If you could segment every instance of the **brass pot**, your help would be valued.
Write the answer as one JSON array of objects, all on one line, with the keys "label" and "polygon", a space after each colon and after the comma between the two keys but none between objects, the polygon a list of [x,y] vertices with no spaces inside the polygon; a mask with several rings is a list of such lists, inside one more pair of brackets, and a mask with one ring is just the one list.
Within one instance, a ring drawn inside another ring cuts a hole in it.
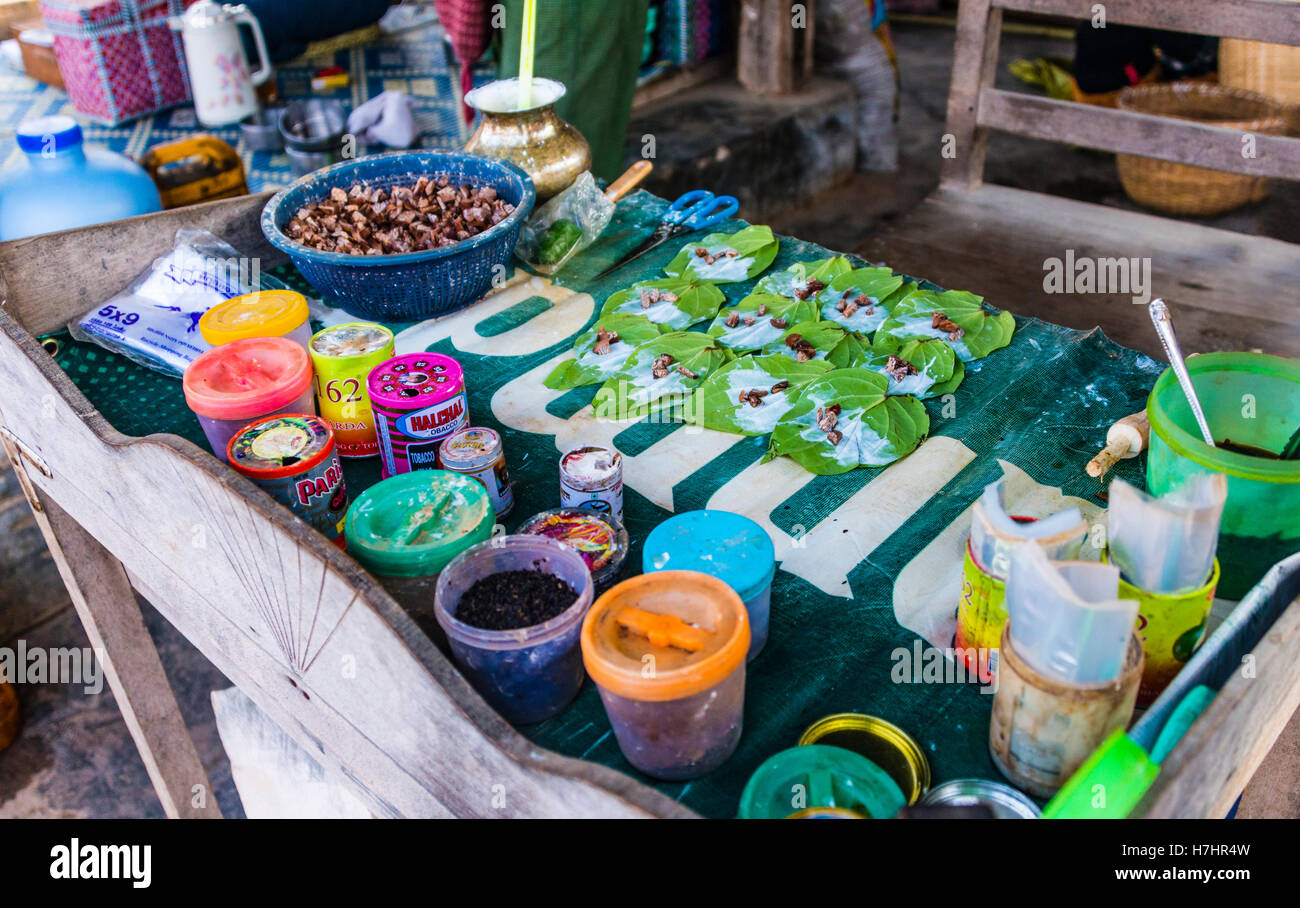
[{"label": "brass pot", "polygon": [[579,131],[556,114],[553,106],[565,93],[565,86],[553,79],[533,79],[533,106],[523,110],[516,109],[518,79],[498,80],[470,91],[464,101],[482,114],[481,122],[465,146],[466,151],[479,152],[510,161],[523,169],[533,180],[539,204],[572,184],[579,174],[590,169],[592,161],[589,144]]}]

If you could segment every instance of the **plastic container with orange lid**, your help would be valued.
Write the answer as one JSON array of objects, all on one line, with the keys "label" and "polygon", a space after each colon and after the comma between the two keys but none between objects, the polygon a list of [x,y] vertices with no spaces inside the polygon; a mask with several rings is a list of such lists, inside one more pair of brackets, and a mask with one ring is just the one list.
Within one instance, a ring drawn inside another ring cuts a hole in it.
[{"label": "plastic container with orange lid", "polygon": [[301,345],[305,351],[309,349],[311,333],[307,300],[303,294],[288,290],[263,290],[234,297],[213,306],[199,319],[199,331],[205,341],[215,347],[239,340],[258,337],[284,337]]},{"label": "plastic container with orange lid", "polygon": [[622,752],[633,766],[650,776],[668,781],[700,777],[721,765],[736,749],[742,730],[746,656],[750,642],[749,620],[742,600],[724,580],[692,571],[663,571],[631,578],[610,589],[593,605],[584,622],[581,639],[584,665],[597,687]]},{"label": "plastic container with orange lid", "polygon": [[311,366],[306,349],[286,338],[259,338],[234,341],[208,350],[193,361],[183,373],[183,388],[187,404],[196,415],[215,454],[225,461],[230,440],[242,427],[262,417],[284,414],[316,414]]}]

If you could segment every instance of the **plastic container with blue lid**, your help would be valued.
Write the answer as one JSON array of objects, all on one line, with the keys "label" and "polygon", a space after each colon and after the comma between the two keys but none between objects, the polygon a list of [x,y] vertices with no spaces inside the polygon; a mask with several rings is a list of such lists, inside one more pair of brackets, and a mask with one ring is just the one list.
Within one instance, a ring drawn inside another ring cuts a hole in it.
[{"label": "plastic container with blue lid", "polygon": [[775,572],[775,550],[771,538],[758,523],[741,515],[721,510],[696,510],[675,515],[657,526],[647,537],[643,550],[643,571],[686,570],[709,574],[728,583],[743,601],[747,609],[751,631],[751,641],[746,661],[753,661],[765,644],[769,629],[771,583]]}]

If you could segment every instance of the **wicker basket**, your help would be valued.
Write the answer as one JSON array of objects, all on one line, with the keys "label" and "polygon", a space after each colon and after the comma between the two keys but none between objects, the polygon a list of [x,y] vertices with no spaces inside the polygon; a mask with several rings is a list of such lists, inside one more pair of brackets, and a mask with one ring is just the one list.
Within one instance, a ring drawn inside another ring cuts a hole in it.
[{"label": "wicker basket", "polygon": [[[1132,155],[1118,154],[1117,161],[1120,178],[1126,192],[1136,203],[1161,211],[1184,216],[1211,216],[1221,214],[1266,197],[1266,182],[1260,178]],[[1118,106],[1121,110],[1189,120],[1253,133],[1285,134],[1286,125],[1281,104],[1256,93],[1203,82],[1189,82],[1128,87],[1120,95]]]},{"label": "wicker basket", "polygon": [[1286,104],[1300,104],[1300,46],[1294,46],[1226,38],[1220,41],[1219,60],[1219,81],[1224,85],[1256,92]]},{"label": "wicker basket", "polygon": [[[298,270],[329,302],[358,317],[382,321],[416,321],[448,314],[473,303],[491,288],[495,274],[510,262],[523,221],[529,216],[535,201],[534,185],[523,170],[511,163],[475,153],[431,151],[381,153],[338,163],[306,175],[273,196],[262,211],[261,226],[269,242],[288,255]],[[301,205],[327,197],[334,186],[346,189],[357,183],[383,188],[414,183],[421,176],[445,176],[458,183],[493,187],[515,210],[506,218],[473,237],[450,246],[404,254],[356,255],[322,251],[294,242],[282,230]]]}]

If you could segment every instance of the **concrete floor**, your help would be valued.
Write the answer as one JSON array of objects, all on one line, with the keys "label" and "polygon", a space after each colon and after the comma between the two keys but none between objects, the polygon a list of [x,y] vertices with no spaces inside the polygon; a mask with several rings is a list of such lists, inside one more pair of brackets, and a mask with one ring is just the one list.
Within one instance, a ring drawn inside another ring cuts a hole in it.
[{"label": "concrete floor", "polygon": [[[89,695],[62,685],[23,685],[18,689],[26,726],[17,742],[0,755],[0,817],[161,817],[162,809],[110,692]],[[940,28],[903,26],[894,31],[904,80],[900,111],[900,171],[895,174],[865,174],[769,221],[774,229],[845,251],[857,250],[873,232],[905,212],[936,185],[951,57],[952,31]],[[87,646],[86,639],[13,476],[0,453],[0,645],[12,646],[20,638],[32,646]],[[1126,207],[1110,156],[996,135],[988,156],[988,181]],[[228,681],[153,610],[144,605],[146,619],[210,777],[220,807],[227,818],[243,815],[214,723],[209,692],[228,686]],[[1242,798],[1240,817],[1300,817],[1300,720],[1294,718]],[[1272,201],[1214,221],[1217,226],[1299,240],[1294,195],[1277,194]],[[1003,59],[1071,54],[1068,45],[1052,39],[1008,34],[1003,38]]]}]

